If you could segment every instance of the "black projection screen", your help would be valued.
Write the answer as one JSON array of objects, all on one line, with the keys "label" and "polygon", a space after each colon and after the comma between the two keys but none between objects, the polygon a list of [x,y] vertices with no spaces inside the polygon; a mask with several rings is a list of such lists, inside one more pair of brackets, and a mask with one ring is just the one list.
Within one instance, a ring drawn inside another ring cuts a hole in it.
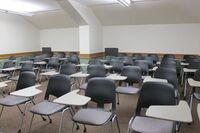
[{"label": "black projection screen", "polygon": [[105,48],[105,56],[118,56],[118,48]]}]

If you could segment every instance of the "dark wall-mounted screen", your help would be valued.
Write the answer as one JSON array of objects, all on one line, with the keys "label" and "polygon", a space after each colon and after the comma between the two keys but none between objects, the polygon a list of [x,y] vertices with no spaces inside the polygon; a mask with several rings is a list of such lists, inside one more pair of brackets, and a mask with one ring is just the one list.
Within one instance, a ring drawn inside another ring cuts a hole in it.
[{"label": "dark wall-mounted screen", "polygon": [[118,48],[105,48],[105,56],[118,56]]},{"label": "dark wall-mounted screen", "polygon": [[43,54],[50,53],[51,53],[51,47],[42,47],[42,52]]}]

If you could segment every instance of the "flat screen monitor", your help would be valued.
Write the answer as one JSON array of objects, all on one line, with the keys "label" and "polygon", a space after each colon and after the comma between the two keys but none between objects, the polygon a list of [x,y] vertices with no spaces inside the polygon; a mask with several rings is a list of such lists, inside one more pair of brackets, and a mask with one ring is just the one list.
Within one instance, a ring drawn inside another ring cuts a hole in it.
[{"label": "flat screen monitor", "polygon": [[51,47],[42,47],[42,52],[43,54],[47,54],[51,53]]},{"label": "flat screen monitor", "polygon": [[118,48],[105,48],[105,56],[118,56]]}]

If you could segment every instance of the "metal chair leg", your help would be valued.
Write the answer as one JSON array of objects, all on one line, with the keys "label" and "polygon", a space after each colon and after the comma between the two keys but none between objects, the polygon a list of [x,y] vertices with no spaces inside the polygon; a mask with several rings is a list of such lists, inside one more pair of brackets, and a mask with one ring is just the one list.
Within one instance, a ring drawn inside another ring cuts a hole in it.
[{"label": "metal chair leg", "polygon": [[52,123],[52,118],[51,120],[50,116],[49,117],[48,115],[49,123]]},{"label": "metal chair leg", "polygon": [[22,127],[25,114],[26,108],[28,103],[31,103],[29,102],[25,103],[24,111],[22,113],[20,122],[19,127],[17,132],[20,133],[21,133],[21,129]]},{"label": "metal chair leg", "polygon": [[68,110],[70,108],[67,108],[63,110],[62,113],[60,122],[59,133],[61,133],[62,129],[63,118],[64,112]]},{"label": "metal chair leg", "polygon": [[116,120],[118,131],[120,133],[120,129],[118,119],[117,115],[116,118]]},{"label": "metal chair leg", "polygon": [[29,128],[28,133],[30,133],[33,121],[34,117],[34,114],[32,114],[31,122]]},{"label": "metal chair leg", "polygon": [[84,133],[87,132],[87,129],[84,123]]},{"label": "metal chair leg", "polygon": [[119,93],[117,93],[117,103],[119,106]]},{"label": "metal chair leg", "polygon": [[0,113],[0,119],[3,112],[4,107],[3,105]]}]

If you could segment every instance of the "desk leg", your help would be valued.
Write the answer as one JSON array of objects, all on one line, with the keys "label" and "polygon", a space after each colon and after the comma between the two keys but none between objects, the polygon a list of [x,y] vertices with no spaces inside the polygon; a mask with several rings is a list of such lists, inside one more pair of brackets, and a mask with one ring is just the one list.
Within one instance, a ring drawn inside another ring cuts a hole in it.
[{"label": "desk leg", "polygon": [[181,77],[181,85],[183,85],[184,77],[184,72],[183,70]]},{"label": "desk leg", "polygon": [[187,91],[187,72],[185,75],[185,80],[184,93],[184,99],[186,99]]}]

